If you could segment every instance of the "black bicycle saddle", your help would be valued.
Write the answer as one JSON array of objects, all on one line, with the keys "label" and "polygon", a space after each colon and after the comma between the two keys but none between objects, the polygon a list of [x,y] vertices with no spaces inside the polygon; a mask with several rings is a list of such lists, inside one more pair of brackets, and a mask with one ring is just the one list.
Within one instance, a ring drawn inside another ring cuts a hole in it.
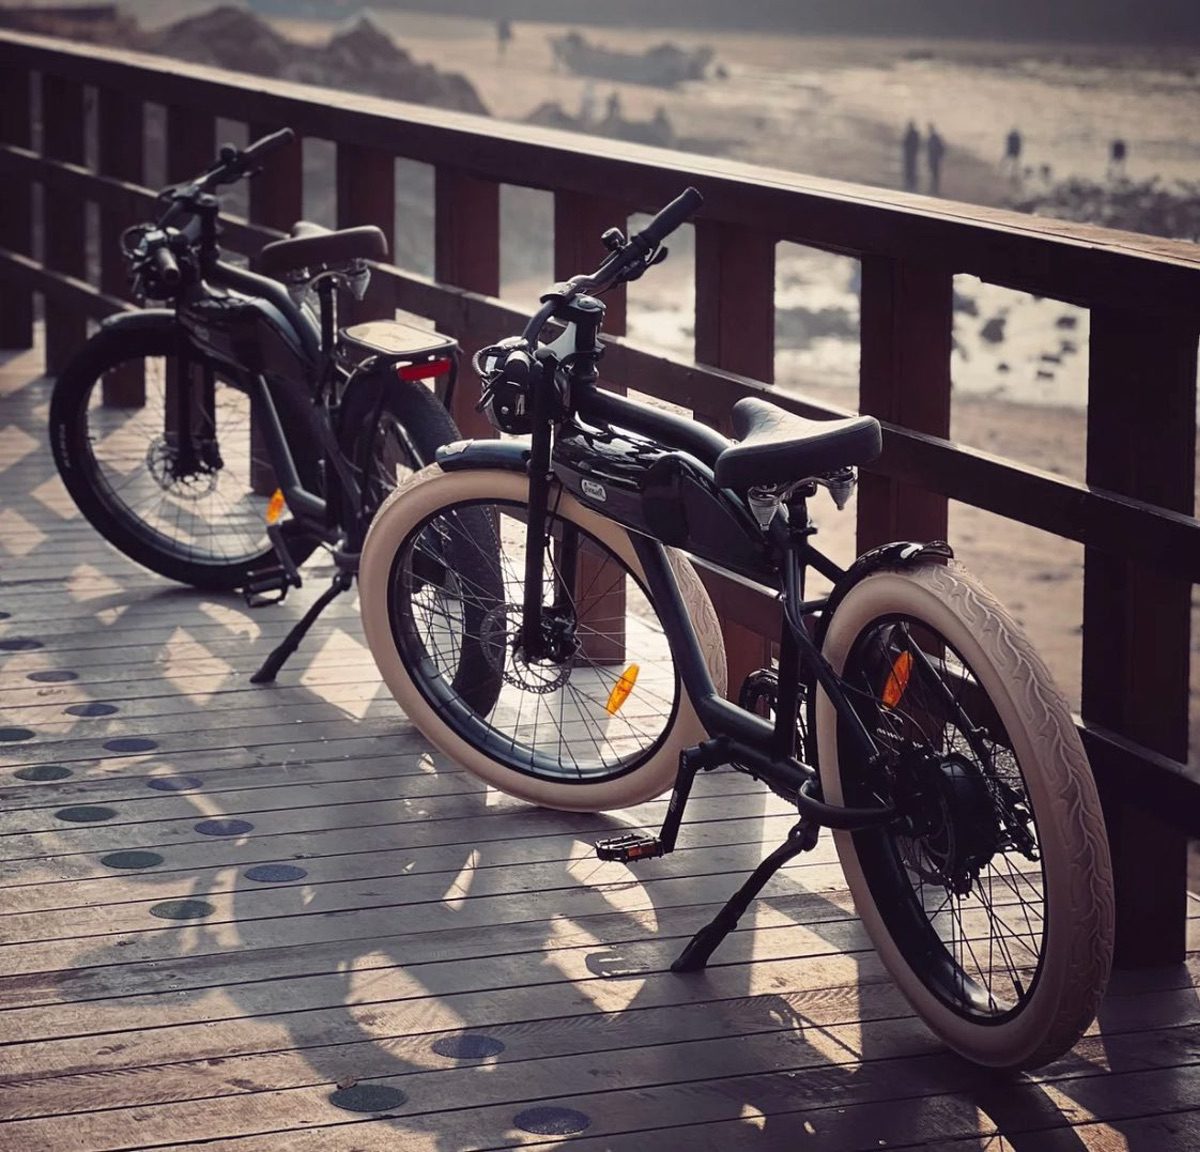
[{"label": "black bicycle saddle", "polygon": [[842,467],[864,464],[877,457],[881,450],[880,423],[872,416],[862,416],[820,421],[798,416],[757,398],[745,397],[732,408],[732,424],[738,443],[719,453],[714,466],[715,481],[722,487],[738,490],[785,483],[823,474]]}]

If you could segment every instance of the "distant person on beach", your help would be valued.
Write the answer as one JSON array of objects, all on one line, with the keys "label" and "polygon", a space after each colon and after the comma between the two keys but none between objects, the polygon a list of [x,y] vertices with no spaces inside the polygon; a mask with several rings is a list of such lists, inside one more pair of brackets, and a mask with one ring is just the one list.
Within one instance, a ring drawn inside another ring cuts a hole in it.
[{"label": "distant person on beach", "polygon": [[918,184],[918,160],[921,143],[920,133],[914,121],[910,120],[902,139],[903,186],[905,190],[915,192]]},{"label": "distant person on beach", "polygon": [[1128,151],[1126,143],[1123,139],[1113,139],[1110,148],[1110,158],[1108,172],[1109,180],[1120,180],[1126,178],[1126,163]]},{"label": "distant person on beach", "polygon": [[927,161],[929,169],[930,185],[930,195],[935,196],[940,195],[941,168],[946,148],[945,142],[938,132],[935,126],[931,123],[928,127],[927,148]]},{"label": "distant person on beach", "polygon": [[508,44],[513,39],[513,30],[511,22],[507,17],[501,17],[497,23],[497,33],[498,55],[502,59],[505,55]]},{"label": "distant person on beach", "polygon": [[622,119],[621,99],[618,93],[615,89],[610,94],[607,100],[606,105],[605,123],[614,126],[619,124]]},{"label": "distant person on beach", "polygon": [[1020,131],[1014,127],[1006,137],[1003,169],[1013,182],[1019,181],[1021,174],[1021,164],[1020,160],[1023,142]]}]

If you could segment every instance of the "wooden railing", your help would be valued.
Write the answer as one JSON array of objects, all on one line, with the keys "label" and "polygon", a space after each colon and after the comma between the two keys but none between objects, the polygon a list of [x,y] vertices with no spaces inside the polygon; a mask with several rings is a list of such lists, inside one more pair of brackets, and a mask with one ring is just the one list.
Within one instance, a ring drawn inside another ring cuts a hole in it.
[{"label": "wooden railing", "polygon": [[[335,144],[338,224],[375,223],[394,239],[394,158],[422,161],[435,169],[435,268],[432,280],[391,268],[375,279],[373,306],[422,313],[469,348],[513,331],[522,316],[499,302],[501,184],[549,190],[554,196],[554,273],[565,276],[595,262],[597,233],[635,211],[653,210],[693,182],[707,200],[696,226],[695,363],[679,363],[615,339],[604,362],[607,380],[684,405],[721,428],[735,399],[769,389],[774,371],[775,245],[788,240],[861,260],[861,409],[885,421],[885,454],[863,477],[858,502],[858,544],[946,535],[948,497],[1084,544],[1082,731],[1103,795],[1119,876],[1119,962],[1129,965],[1179,959],[1184,952],[1186,836],[1200,832],[1200,773],[1187,766],[1191,589],[1200,578],[1200,525],[1193,518],[1200,254],[1195,246],[953,204],[235,74],[172,61],[15,34],[0,34],[0,285],[0,347],[30,345],[36,293],[43,297],[47,363],[53,372],[83,340],[87,321],[127,307],[115,237],[123,225],[146,217],[153,199],[144,184],[142,141],[147,102],[165,105],[167,177],[184,178],[203,168],[215,152],[217,117],[245,122],[252,136],[284,125]],[[958,273],[1091,309],[1086,484],[949,443],[952,279]],[[301,149],[276,155],[251,190],[249,220],[229,224],[225,242],[250,254],[301,214]],[[776,618],[773,602],[728,585],[714,585],[731,657],[731,683],[767,658]],[[96,203],[102,220],[99,276],[87,276],[85,210]],[[46,226],[43,260],[32,259],[34,187],[40,185]],[[798,394],[771,391],[772,400],[803,415],[829,412]],[[486,434],[464,388],[455,416],[466,433]],[[625,300],[618,294],[609,308],[609,332],[624,332]],[[34,150],[33,96],[41,95],[41,149]]]}]

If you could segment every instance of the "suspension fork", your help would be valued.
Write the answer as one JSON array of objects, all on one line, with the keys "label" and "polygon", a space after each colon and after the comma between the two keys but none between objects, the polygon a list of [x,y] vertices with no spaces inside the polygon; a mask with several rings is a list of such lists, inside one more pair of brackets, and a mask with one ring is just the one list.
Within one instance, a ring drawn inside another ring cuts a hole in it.
[{"label": "suspension fork", "polygon": [[179,476],[194,474],[201,465],[217,469],[222,465],[217,453],[215,421],[215,375],[212,365],[203,358],[192,355],[186,340],[181,338],[176,356],[167,361],[166,394],[164,408],[164,439],[175,452],[173,466]]},{"label": "suspension fork", "polygon": [[[553,437],[553,379],[547,377],[550,371],[545,362],[535,362],[534,370],[540,373],[532,389],[533,398],[531,451],[527,467],[529,480],[529,496],[527,508],[526,545],[521,640],[526,657],[532,661],[544,658],[546,650],[543,625],[543,579],[546,548],[548,544],[546,525],[550,486],[553,476],[550,466]],[[575,548],[570,546],[572,568]]]}]

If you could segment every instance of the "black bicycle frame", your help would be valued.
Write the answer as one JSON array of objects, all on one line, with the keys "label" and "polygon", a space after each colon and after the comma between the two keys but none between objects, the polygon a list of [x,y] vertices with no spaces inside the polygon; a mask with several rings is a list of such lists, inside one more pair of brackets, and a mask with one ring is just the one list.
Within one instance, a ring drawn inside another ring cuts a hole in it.
[{"label": "black bicycle frame", "polygon": [[[803,494],[780,509],[764,537],[764,559],[756,578],[783,600],[785,611],[779,639],[779,684],[774,723],[723,698],[715,687],[662,542],[637,531],[629,533],[653,601],[664,623],[686,692],[711,739],[705,755],[713,763],[735,763],[795,800],[803,816],[832,828],[857,829],[884,824],[895,818],[892,807],[850,808],[821,802],[816,770],[797,756],[795,719],[803,696],[818,687],[826,692],[864,764],[871,765],[881,757],[875,741],[846,697],[840,681],[801,622],[801,616],[822,610],[827,600],[803,601],[804,574],[810,566],[835,582],[846,573],[812,546],[806,498]],[[534,389],[534,420],[528,469],[530,485],[522,639],[532,660],[544,656],[543,570],[548,537],[545,527],[553,476],[552,467],[556,390],[544,379]],[[586,384],[569,387],[570,410],[589,423],[611,425],[686,452],[710,467],[729,441],[702,425]],[[575,563],[556,561],[556,579],[563,585]],[[570,585],[557,589],[555,600],[570,599]],[[726,489],[720,499],[737,503],[742,498]],[[571,548],[571,537],[565,534],[558,552]]]}]

